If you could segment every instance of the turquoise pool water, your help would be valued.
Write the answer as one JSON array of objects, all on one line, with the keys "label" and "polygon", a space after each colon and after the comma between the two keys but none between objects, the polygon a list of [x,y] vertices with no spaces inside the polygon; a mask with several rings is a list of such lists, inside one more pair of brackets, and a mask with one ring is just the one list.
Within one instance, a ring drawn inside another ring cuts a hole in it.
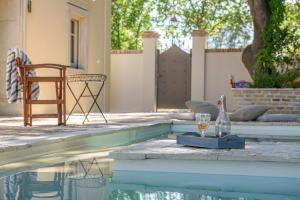
[{"label": "turquoise pool water", "polygon": [[120,173],[112,171],[114,161],[106,157],[101,158],[91,158],[83,160],[68,161],[54,166],[43,167],[33,170],[18,172],[7,172],[3,174],[0,179],[0,200],[45,200],[118,200],[300,200],[300,179],[263,177],[252,177],[232,176],[174,173],[156,173],[126,172]]},{"label": "turquoise pool water", "polygon": [[[16,156],[28,155],[28,153],[37,152],[32,158],[0,165],[0,200],[98,200],[300,200],[300,179],[292,178],[282,178],[214,175],[177,173],[131,172],[113,172],[113,160],[107,157],[108,152],[102,152],[104,148],[117,148],[121,145],[126,145],[165,135],[170,131],[171,125],[166,124],[152,127],[119,131],[113,134],[101,135],[93,137],[80,138],[67,144],[63,143],[53,147],[56,151],[51,151],[46,155],[39,152],[42,148],[45,152],[45,146],[22,150]],[[263,132],[267,138],[281,138],[284,132],[289,132],[288,139],[299,138],[299,127],[287,127],[287,130],[279,127],[265,127],[242,129],[237,126],[234,130],[243,134],[255,137]],[[182,126],[177,124],[171,128],[175,132],[182,132],[195,129],[195,125]],[[14,156],[4,156],[3,159],[14,158]],[[78,148],[66,150],[70,147],[78,146]]]}]

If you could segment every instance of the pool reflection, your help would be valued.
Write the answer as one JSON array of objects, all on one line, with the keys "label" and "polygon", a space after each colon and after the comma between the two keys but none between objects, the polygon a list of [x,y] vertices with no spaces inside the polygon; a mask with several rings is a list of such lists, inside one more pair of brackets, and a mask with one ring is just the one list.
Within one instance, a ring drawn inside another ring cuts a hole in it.
[{"label": "pool reflection", "polygon": [[[36,170],[12,174],[8,174],[0,179],[0,200],[275,200],[279,199],[292,200],[299,200],[300,196],[296,195],[292,195],[268,194],[260,192],[239,192],[236,190],[226,191],[216,187],[202,187],[195,182],[193,187],[182,187],[175,184],[175,183],[162,186],[162,181],[167,178],[161,175],[157,176],[150,174],[145,174],[139,177],[125,176],[120,179],[112,179],[112,160],[107,158],[94,158],[69,162],[65,162],[61,164],[49,167],[41,168]],[[185,181],[182,177],[185,174],[176,174],[174,179],[169,179],[175,182]],[[150,185],[151,179],[159,181]],[[147,184],[137,181],[146,179]],[[118,177],[116,172],[115,177]]]},{"label": "pool reflection", "polygon": [[[0,179],[0,184],[3,186],[0,190],[0,199],[7,200],[37,200],[41,199],[62,200],[68,200],[87,199],[104,200],[106,195],[106,180],[104,172],[109,176],[107,170],[103,172],[95,158],[82,161],[75,161],[45,168],[41,168],[34,171],[25,172],[9,175]],[[103,168],[105,170],[105,164]]]}]

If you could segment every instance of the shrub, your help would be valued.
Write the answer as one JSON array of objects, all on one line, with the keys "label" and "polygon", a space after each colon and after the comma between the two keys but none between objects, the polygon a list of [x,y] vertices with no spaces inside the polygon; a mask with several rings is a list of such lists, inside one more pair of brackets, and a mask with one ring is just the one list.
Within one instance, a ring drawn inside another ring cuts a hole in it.
[{"label": "shrub", "polygon": [[298,87],[297,83],[292,82],[299,76],[299,72],[296,70],[291,70],[289,71],[281,74],[279,73],[275,74],[261,73],[257,73],[255,77],[254,76],[254,81],[250,86],[250,87],[255,88],[289,88]]}]

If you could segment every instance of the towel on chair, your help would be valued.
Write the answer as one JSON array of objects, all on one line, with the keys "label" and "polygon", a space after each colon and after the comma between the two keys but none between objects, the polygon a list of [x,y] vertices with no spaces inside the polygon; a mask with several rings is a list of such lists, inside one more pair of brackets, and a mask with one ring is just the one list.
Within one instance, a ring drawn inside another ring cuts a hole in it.
[{"label": "towel on chair", "polygon": [[[6,80],[6,91],[8,103],[17,103],[21,101],[22,99],[22,88],[21,81],[19,78],[18,71],[18,67],[16,63],[16,59],[18,56],[25,65],[29,65],[32,63],[31,62],[27,55],[21,49],[17,48],[15,49],[10,49],[8,50],[7,59]],[[39,96],[39,84],[37,83],[33,83],[31,88],[32,96],[32,100],[37,100]],[[30,71],[26,73],[26,76],[31,77],[37,76],[35,71]]]}]

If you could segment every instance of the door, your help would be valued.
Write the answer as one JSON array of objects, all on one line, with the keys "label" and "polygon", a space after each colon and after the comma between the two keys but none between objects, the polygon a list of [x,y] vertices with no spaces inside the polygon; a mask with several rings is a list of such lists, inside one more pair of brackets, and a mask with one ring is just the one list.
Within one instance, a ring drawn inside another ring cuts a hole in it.
[{"label": "door", "polygon": [[190,54],[184,51],[174,44],[173,46],[161,54],[160,54],[158,59],[157,88],[157,105],[158,109],[182,109],[186,108],[185,103],[186,101],[190,100],[191,94],[191,58]]}]

